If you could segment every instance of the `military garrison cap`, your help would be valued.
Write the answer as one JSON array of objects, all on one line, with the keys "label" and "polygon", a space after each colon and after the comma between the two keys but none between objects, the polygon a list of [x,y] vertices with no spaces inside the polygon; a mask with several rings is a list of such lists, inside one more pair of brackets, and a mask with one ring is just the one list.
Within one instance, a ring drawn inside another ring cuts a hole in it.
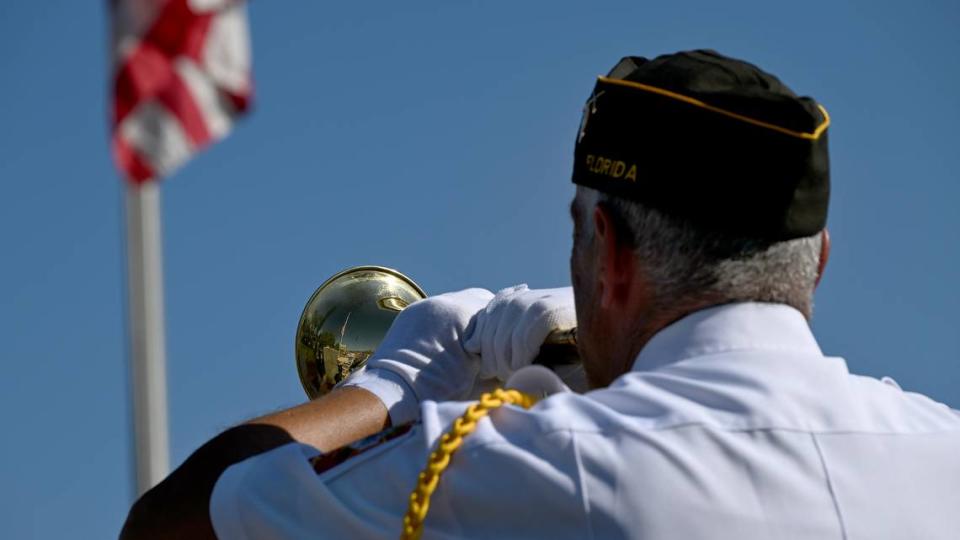
[{"label": "military garrison cap", "polygon": [[785,240],[814,234],[825,227],[829,195],[829,171],[827,131],[830,121],[826,110],[809,97],[799,97],[778,79],[752,65],[706,49],[660,56],[652,60],[640,57],[624,57],[606,77],[599,77],[585,106],[576,145],[573,183],[637,201],[707,229],[772,240]]}]

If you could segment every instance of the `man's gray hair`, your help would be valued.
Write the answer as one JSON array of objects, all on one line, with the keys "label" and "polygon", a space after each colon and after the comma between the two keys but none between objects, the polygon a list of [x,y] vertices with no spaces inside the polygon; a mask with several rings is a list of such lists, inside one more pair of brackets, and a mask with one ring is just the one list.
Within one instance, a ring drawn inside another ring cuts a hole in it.
[{"label": "man's gray hair", "polygon": [[[783,303],[795,307],[810,319],[813,307],[813,292],[817,279],[822,237],[819,233],[811,236],[787,241],[774,241],[736,236],[702,229],[637,202],[578,186],[578,199],[582,197],[586,216],[591,215],[594,204],[601,204],[609,210],[618,232],[633,248],[653,288],[656,304],[663,309],[708,301],[714,304],[744,301]],[[592,219],[584,218],[583,223],[588,240],[592,235]]]}]

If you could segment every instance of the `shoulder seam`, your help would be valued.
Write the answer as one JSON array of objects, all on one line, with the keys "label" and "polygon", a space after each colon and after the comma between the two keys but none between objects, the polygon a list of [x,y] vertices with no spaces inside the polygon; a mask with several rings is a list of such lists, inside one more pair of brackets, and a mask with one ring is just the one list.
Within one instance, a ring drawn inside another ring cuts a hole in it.
[{"label": "shoulder seam", "polygon": [[584,520],[589,539],[593,540],[595,536],[590,518],[591,512],[589,495],[583,472],[584,468],[575,431],[571,430],[567,430],[570,436],[572,446],[573,450],[576,468],[577,480],[581,495],[584,514]]},{"label": "shoulder seam", "polygon": [[819,460],[826,482],[827,486],[836,514],[842,537],[844,540],[848,539],[848,536],[845,523],[838,498],[822,451],[817,438],[816,433],[810,433],[811,439]]}]

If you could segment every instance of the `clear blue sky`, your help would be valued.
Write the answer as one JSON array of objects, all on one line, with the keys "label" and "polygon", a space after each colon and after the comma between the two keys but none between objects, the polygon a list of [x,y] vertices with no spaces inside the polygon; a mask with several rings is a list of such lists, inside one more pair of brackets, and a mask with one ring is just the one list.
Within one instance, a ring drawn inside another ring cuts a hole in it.
[{"label": "clear blue sky", "polygon": [[[594,79],[625,54],[651,55],[704,46],[748,59],[777,74],[798,92],[818,98],[830,111],[834,193],[829,221],[834,241],[833,258],[817,298],[815,329],[826,352],[846,357],[853,371],[874,376],[891,375],[903,386],[960,408],[960,246],[960,129],[960,7],[953,1],[683,2],[528,2],[255,2],[250,8],[257,94],[255,111],[226,139],[163,183],[163,202],[172,455],[177,464],[203,442],[234,422],[303,400],[292,359],[295,326],[306,298],[327,275],[361,263],[393,266],[413,276],[430,293],[477,285],[493,289],[524,281],[535,287],[566,285],[571,228],[565,206],[573,192],[569,177],[575,128]],[[124,318],[121,187],[107,148],[107,31],[105,2],[0,2],[0,409],[7,419],[0,438],[0,538],[104,538],[116,535],[130,503],[132,492]]]}]

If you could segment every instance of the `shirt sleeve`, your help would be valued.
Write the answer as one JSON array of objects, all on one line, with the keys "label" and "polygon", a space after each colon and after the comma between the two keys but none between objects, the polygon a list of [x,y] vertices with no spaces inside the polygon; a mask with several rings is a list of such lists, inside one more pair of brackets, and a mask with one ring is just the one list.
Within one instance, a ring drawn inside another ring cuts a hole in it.
[{"label": "shirt sleeve", "polygon": [[[311,447],[293,442],[229,467],[220,477],[211,496],[210,515],[218,539],[289,538],[380,538],[399,537],[410,494],[437,438],[462,410],[462,406],[444,407],[458,414],[440,414],[432,406],[424,406],[424,425],[417,424],[404,435],[369,449],[319,473],[310,460],[320,453]],[[492,412],[493,421],[485,419],[454,456],[433,495],[425,527],[425,538],[549,537],[554,538],[588,538],[579,463],[571,434],[563,430],[544,432],[532,429],[531,412],[512,408]]]},{"label": "shirt sleeve", "polygon": [[210,518],[219,539],[299,538],[350,538],[391,537],[399,535],[403,514],[406,508],[407,495],[416,481],[419,470],[416,466],[424,454],[422,438],[417,436],[418,426],[403,436],[357,455],[326,471],[318,474],[310,460],[320,454],[315,448],[297,443],[288,444],[231,466],[219,478],[211,495]]}]

